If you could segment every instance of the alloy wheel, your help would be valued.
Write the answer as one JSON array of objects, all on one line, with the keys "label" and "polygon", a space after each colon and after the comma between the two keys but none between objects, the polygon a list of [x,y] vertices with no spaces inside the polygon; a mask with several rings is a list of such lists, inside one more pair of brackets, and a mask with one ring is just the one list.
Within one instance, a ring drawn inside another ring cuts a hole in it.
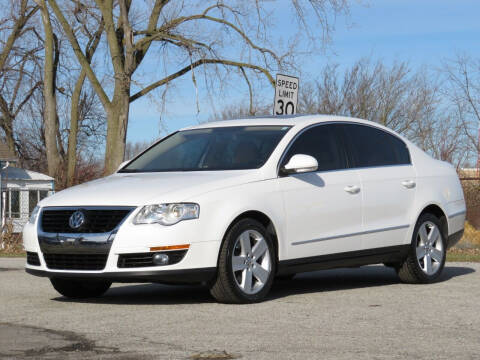
[{"label": "alloy wheel", "polygon": [[246,230],[236,239],[232,254],[232,269],[235,281],[240,289],[247,294],[255,294],[262,290],[270,276],[272,266],[271,257],[267,242],[262,234],[255,230]]},{"label": "alloy wheel", "polygon": [[435,274],[441,267],[445,251],[441,233],[437,225],[429,221],[425,221],[419,228],[417,236],[416,253],[418,264],[424,273],[430,276]]}]

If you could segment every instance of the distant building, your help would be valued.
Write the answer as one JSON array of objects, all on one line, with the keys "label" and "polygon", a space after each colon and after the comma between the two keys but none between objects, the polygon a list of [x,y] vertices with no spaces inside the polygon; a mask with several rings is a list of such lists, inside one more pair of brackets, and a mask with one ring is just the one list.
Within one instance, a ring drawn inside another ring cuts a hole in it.
[{"label": "distant building", "polygon": [[21,232],[24,224],[27,222],[32,211],[39,201],[53,193],[54,189],[54,178],[40,173],[16,167],[18,159],[8,148],[6,144],[0,141],[0,169],[1,196],[0,205],[1,223],[2,227],[7,223],[13,223],[13,232]]}]

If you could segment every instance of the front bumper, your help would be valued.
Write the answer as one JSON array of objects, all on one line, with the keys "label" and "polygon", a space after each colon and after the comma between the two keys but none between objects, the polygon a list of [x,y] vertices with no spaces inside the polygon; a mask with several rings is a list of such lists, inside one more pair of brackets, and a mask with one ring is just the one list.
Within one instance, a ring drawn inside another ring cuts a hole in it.
[{"label": "front bumper", "polygon": [[[199,283],[211,280],[215,273],[221,240],[207,239],[201,236],[207,231],[195,221],[185,221],[170,227],[164,227],[160,225],[132,225],[130,221],[125,221],[112,238],[98,239],[90,238],[88,242],[73,240],[76,235],[69,236],[64,239],[60,236],[39,240],[44,234],[39,232],[37,224],[28,224],[24,227],[23,236],[25,251],[38,254],[39,265],[26,264],[26,271],[31,274],[53,278],[89,278],[110,280],[114,282],[152,282],[175,283]],[[181,245],[188,243],[189,247],[184,257],[177,263],[165,265],[134,267],[125,268],[119,267],[119,257],[124,254],[149,253],[151,247]],[[53,252],[64,254],[103,254],[107,256],[104,268],[100,270],[69,270],[48,268],[44,253],[48,254]]]},{"label": "front bumper", "polygon": [[32,267],[27,267],[26,272],[32,275],[43,277],[73,279],[86,279],[105,280],[115,282],[128,283],[151,282],[156,282],[168,284],[187,284],[206,283],[212,281],[216,272],[216,268],[187,269],[183,270],[151,270],[147,271],[143,270],[133,271],[107,272],[98,273],[84,272],[63,272],[39,270]]}]

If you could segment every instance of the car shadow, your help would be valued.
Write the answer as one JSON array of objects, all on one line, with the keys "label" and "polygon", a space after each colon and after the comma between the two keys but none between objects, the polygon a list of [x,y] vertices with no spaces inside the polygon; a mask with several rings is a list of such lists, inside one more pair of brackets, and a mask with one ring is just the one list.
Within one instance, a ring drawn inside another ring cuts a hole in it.
[{"label": "car shadow", "polygon": [[70,299],[62,296],[54,298],[53,300],[61,302],[92,303],[123,305],[150,305],[161,304],[165,305],[184,304],[194,304],[214,302],[214,300],[210,295],[208,287],[200,285],[169,285],[153,283],[147,283],[143,284],[115,284],[102,296],[98,298],[78,299]]},{"label": "car shadow", "polygon": [[[399,284],[399,280],[394,270],[381,265],[375,265],[356,268],[347,268],[327,270],[299,274],[290,280],[276,280],[268,296],[266,301],[302,294],[346,290],[369,287],[378,287]],[[127,284],[112,287],[102,297],[78,300],[59,296],[52,300],[61,302],[90,303],[122,305],[169,305],[188,304],[211,303],[215,301],[211,296],[207,287],[200,285],[175,285],[153,284]],[[473,268],[461,266],[446,266],[438,283],[475,272]]]},{"label": "car shadow", "polygon": [[[309,273],[299,274],[291,280],[283,281],[277,281],[272,288],[268,297],[269,301],[275,299],[298,294],[344,290],[372,287],[376,287],[400,284],[399,279],[394,269],[386,267],[382,265],[373,265],[356,268],[346,268],[318,271]],[[446,266],[437,282],[441,282],[449,280],[455,277],[466,275],[475,272],[474,268],[459,266]]]}]

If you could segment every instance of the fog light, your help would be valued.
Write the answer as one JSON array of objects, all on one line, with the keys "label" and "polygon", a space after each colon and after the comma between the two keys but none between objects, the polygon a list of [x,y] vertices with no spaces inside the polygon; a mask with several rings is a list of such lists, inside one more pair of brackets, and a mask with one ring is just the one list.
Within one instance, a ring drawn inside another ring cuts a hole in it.
[{"label": "fog light", "polygon": [[158,253],[158,254],[153,255],[153,263],[156,265],[167,265],[169,262],[169,256],[166,254],[162,254]]}]

